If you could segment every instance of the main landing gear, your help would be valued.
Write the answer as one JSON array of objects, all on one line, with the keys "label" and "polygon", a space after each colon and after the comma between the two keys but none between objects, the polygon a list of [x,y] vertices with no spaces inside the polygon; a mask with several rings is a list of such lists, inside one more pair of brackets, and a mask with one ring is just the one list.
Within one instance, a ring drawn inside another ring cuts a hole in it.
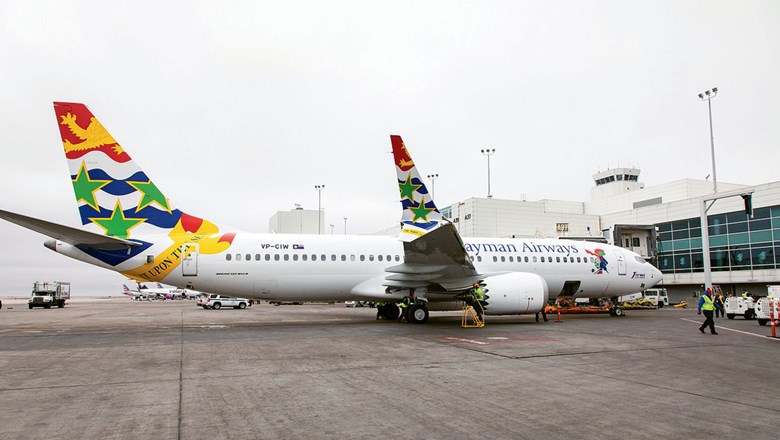
[{"label": "main landing gear", "polygon": [[394,321],[399,319],[403,319],[407,322],[412,323],[417,323],[421,324],[427,322],[429,316],[429,312],[425,304],[412,304],[407,307],[403,316],[399,316],[402,310],[396,304],[386,304],[378,307],[379,316],[386,320]]},{"label": "main landing gear", "polygon": [[421,324],[426,322],[429,317],[429,312],[427,308],[424,304],[411,304],[407,309],[406,317],[406,321],[410,323],[417,323]]}]

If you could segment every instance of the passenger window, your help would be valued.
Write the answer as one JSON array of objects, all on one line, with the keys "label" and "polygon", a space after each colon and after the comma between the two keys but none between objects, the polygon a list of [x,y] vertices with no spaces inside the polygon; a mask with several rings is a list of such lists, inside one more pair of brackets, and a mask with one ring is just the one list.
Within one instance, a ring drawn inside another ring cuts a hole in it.
[{"label": "passenger window", "polygon": [[269,254],[265,254],[264,258],[266,262],[267,261],[270,261],[271,257],[271,255]]},{"label": "passenger window", "polygon": [[280,259],[280,255],[279,254],[275,254],[274,256],[274,260],[277,261],[281,260]]},{"label": "passenger window", "polygon": [[514,262],[514,258],[513,256],[509,256],[511,257],[508,257],[509,259],[510,264],[512,262]]},{"label": "passenger window", "polygon": [[325,254],[321,254],[321,261],[326,261],[326,256]]},{"label": "passenger window", "polygon": [[251,254],[246,254],[246,261],[251,261]]},{"label": "passenger window", "polygon": [[537,261],[537,257],[535,256],[533,256],[533,262],[536,263]]},{"label": "passenger window", "polygon": [[307,256],[307,254],[303,254],[302,257],[302,261],[307,261],[308,254]]},{"label": "passenger window", "polygon": [[341,257],[341,261],[346,261],[347,257],[346,259],[346,255],[342,254]]},{"label": "passenger window", "polygon": [[377,256],[378,261],[383,261],[383,254],[382,256],[381,254]]},{"label": "passenger window", "polygon": [[528,256],[525,256],[524,258],[524,262],[528,263],[529,261],[529,260]]},{"label": "passenger window", "polygon": [[395,256],[395,261],[400,261],[400,256],[398,255]]},{"label": "passenger window", "polygon": [[369,261],[374,261],[374,257],[373,255],[369,255]]},{"label": "passenger window", "polygon": [[293,254],[293,261],[298,261],[299,256],[297,255],[299,254]]},{"label": "passenger window", "polygon": [[231,261],[232,259],[232,254],[226,254],[226,259],[227,261]]},{"label": "passenger window", "polygon": [[365,261],[365,255],[360,255],[360,261]]},{"label": "passenger window", "polygon": [[478,262],[482,262],[482,256],[477,256],[477,260]]},{"label": "passenger window", "polygon": [[540,260],[543,264],[545,262],[545,258],[543,255],[541,258],[540,256]]},{"label": "passenger window", "polygon": [[236,261],[241,261],[241,254],[236,254]]},{"label": "passenger window", "polygon": [[356,257],[353,253],[351,256],[350,254],[350,261],[352,262],[356,261]]},{"label": "passenger window", "polygon": [[564,263],[567,262],[567,257],[563,257],[563,261]]},{"label": "passenger window", "polygon": [[560,263],[561,261],[560,257],[556,257],[556,262]]},{"label": "passenger window", "polygon": [[289,261],[289,254],[284,254],[284,261]]},{"label": "passenger window", "polygon": [[497,262],[498,260],[497,256],[493,256],[493,262]]},{"label": "passenger window", "polygon": [[335,254],[332,254],[331,257],[331,261],[336,261],[337,259]]},{"label": "passenger window", "polygon": [[473,262],[474,261],[474,257],[470,255],[468,257],[470,260],[471,261]]}]

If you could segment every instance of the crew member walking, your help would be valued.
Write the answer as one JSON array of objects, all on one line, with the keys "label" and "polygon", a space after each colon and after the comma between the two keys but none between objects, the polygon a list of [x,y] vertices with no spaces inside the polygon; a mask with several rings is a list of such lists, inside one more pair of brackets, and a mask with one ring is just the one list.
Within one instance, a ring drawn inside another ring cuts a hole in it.
[{"label": "crew member walking", "polygon": [[711,289],[707,288],[704,294],[700,298],[698,305],[698,314],[704,313],[705,317],[705,320],[699,328],[700,333],[705,333],[705,328],[709,326],[711,334],[715,335],[719,334],[715,331],[715,327],[713,317],[713,313],[716,306],[714,299],[713,300]]}]

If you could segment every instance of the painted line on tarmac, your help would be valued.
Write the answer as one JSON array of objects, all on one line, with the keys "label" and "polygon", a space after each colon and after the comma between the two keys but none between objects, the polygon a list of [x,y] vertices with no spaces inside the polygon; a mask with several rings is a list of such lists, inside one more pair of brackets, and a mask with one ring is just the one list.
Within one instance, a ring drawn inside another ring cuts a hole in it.
[{"label": "painted line on tarmac", "polygon": [[[717,328],[718,330],[722,329],[747,335],[758,337],[775,341],[780,341],[780,338],[774,338],[770,336],[753,333],[734,329],[718,325]],[[692,320],[687,318],[681,318],[682,320],[699,324],[702,322],[696,320]]]}]

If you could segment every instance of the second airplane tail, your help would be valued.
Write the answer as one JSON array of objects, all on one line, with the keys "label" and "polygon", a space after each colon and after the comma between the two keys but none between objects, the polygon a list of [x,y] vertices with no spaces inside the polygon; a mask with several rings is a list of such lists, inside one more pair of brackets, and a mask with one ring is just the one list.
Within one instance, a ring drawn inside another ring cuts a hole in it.
[{"label": "second airplane tail", "polygon": [[401,229],[400,240],[407,242],[412,241],[441,227],[444,218],[437,208],[400,136],[391,134],[391,141],[396,169],[402,207]]}]

